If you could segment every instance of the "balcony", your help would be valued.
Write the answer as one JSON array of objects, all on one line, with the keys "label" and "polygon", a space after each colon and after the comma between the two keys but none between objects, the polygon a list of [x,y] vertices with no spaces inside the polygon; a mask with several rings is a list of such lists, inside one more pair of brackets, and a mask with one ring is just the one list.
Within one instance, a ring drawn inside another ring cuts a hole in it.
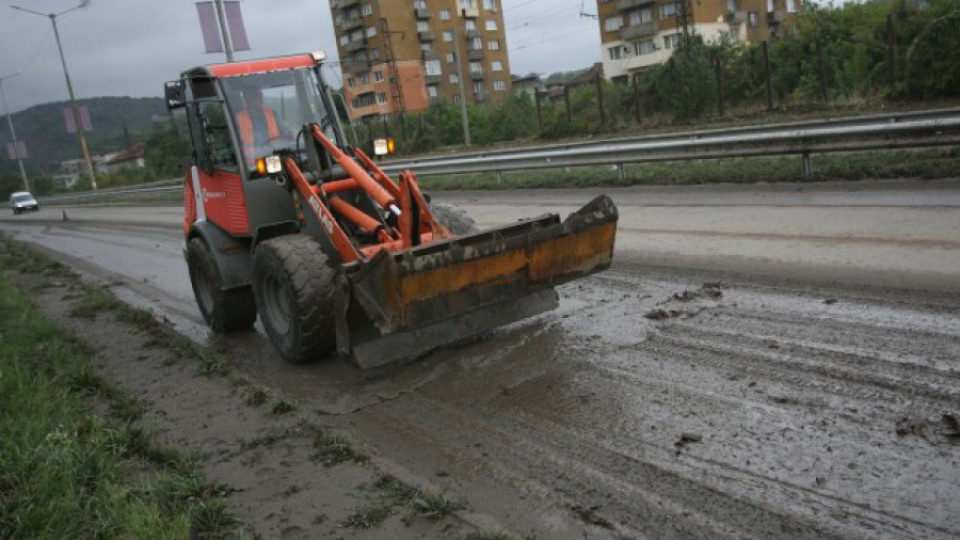
[{"label": "balcony", "polygon": [[768,12],[767,16],[769,24],[776,24],[784,22],[786,19],[786,11],[780,10],[777,10]]},{"label": "balcony", "polygon": [[619,37],[624,40],[632,40],[657,34],[659,31],[659,23],[656,21],[650,21],[623,27],[619,30]]},{"label": "balcony", "polygon": [[423,62],[433,61],[437,61],[441,60],[441,54],[434,52],[422,51],[421,55]]},{"label": "balcony", "polygon": [[731,25],[735,25],[744,24],[747,20],[747,11],[732,11],[727,13],[726,17],[727,23]]},{"label": "balcony", "polygon": [[418,37],[419,41],[424,42],[430,42],[435,41],[436,37],[435,33],[432,31],[422,31],[418,33]]},{"label": "balcony", "polygon": [[619,11],[628,11],[635,8],[646,5],[654,3],[654,0],[620,0],[617,5]]},{"label": "balcony", "polygon": [[463,18],[475,18],[479,17],[480,13],[479,7],[476,3],[471,7],[466,7],[461,9],[461,14]]},{"label": "balcony", "polygon": [[476,29],[469,29],[465,31],[465,35],[468,40],[470,39],[474,39],[482,36],[480,34]]},{"label": "balcony", "polygon": [[371,66],[370,62],[365,60],[361,60],[357,61],[356,60],[348,63],[344,65],[347,71],[352,74],[357,74],[364,73],[370,70]]},{"label": "balcony", "polygon": [[358,27],[362,26],[363,23],[361,17],[350,17],[348,18],[344,18],[340,24],[341,30],[348,31]]},{"label": "balcony", "polygon": [[428,8],[415,8],[415,15],[417,19],[430,19],[432,16],[432,11]]},{"label": "balcony", "polygon": [[442,75],[424,75],[424,84],[431,85],[441,84],[443,78]]},{"label": "balcony", "polygon": [[350,42],[342,47],[344,52],[349,53],[355,52],[367,48],[368,42],[366,38],[359,40]]},{"label": "balcony", "polygon": [[468,49],[468,59],[471,61],[480,61],[484,59],[485,53],[483,49]]},{"label": "balcony", "polygon": [[360,0],[335,0],[335,2],[332,2],[332,7],[338,9],[346,9],[360,4]]},{"label": "balcony", "polygon": [[475,81],[482,81],[486,79],[486,74],[483,70],[479,70],[477,71],[471,71],[470,74],[470,78]]}]

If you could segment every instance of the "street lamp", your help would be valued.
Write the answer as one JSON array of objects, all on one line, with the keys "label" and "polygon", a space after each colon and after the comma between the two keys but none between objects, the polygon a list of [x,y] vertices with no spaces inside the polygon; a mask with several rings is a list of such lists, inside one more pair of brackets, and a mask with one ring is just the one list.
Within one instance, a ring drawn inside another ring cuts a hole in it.
[{"label": "street lamp", "polygon": [[11,135],[15,155],[18,162],[25,191],[30,191],[29,181],[25,169],[12,119],[12,114],[6,102],[2,84],[6,80],[21,74],[21,72],[19,72],[6,76],[0,77],[0,99],[7,116],[7,120]]},{"label": "street lamp", "polygon": [[93,190],[97,190],[96,177],[95,172],[83,131],[79,109],[75,99],[71,81],[69,76],[61,42],[56,22],[56,18],[78,9],[86,6],[90,0],[83,0],[79,5],[61,12],[45,14],[15,5],[10,5],[14,9],[49,18],[52,24],[57,43],[66,81],[77,133],[83,155],[91,181],[91,186]]}]

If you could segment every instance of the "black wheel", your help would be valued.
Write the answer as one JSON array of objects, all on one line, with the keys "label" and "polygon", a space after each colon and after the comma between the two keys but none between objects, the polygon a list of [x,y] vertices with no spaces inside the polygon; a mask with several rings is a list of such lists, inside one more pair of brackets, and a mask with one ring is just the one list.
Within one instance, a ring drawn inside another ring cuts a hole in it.
[{"label": "black wheel", "polygon": [[274,346],[285,359],[293,363],[300,363],[333,354],[336,350],[336,335],[334,301],[336,271],[328,265],[328,260],[319,243],[307,236],[296,234],[270,239],[259,244],[255,251],[254,292],[262,323]]},{"label": "black wheel", "polygon": [[457,235],[471,234],[478,231],[475,221],[468,215],[466,211],[458,206],[450,204],[435,202],[430,203],[430,210],[435,219],[442,225]]},{"label": "black wheel", "polygon": [[187,251],[187,260],[191,283],[198,306],[208,326],[215,332],[224,333],[249,328],[254,324],[257,314],[256,305],[251,287],[249,286],[227,290],[222,290],[222,279],[218,268],[204,240],[198,237],[189,241]]}]

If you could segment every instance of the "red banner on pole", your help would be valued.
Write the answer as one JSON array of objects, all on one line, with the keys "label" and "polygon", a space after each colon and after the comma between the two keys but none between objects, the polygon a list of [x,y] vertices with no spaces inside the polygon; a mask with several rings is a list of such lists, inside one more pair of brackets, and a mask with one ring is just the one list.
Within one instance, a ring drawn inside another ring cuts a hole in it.
[{"label": "red banner on pole", "polygon": [[16,143],[12,142],[6,142],[6,149],[7,155],[9,160],[22,159],[28,159],[27,149],[24,141],[16,141]]},{"label": "red banner on pole", "polygon": [[226,1],[224,4],[225,15],[230,37],[234,51],[245,51],[250,49],[249,43],[243,22],[239,1]]},{"label": "red banner on pole", "polygon": [[215,7],[212,2],[201,2],[196,4],[204,42],[205,52],[212,53],[224,52],[223,44],[220,36]]},{"label": "red banner on pole", "polygon": [[[77,128],[73,111],[71,107],[63,108],[63,112],[67,133],[76,133]],[[92,131],[92,124],[90,115],[88,109],[84,106],[79,106],[79,111],[81,124],[84,132],[88,132]]]}]

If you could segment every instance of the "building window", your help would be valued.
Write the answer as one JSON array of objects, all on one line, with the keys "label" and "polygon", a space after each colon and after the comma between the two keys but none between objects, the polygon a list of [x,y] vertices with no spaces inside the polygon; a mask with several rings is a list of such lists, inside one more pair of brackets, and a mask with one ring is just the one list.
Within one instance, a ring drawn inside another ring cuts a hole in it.
[{"label": "building window", "polygon": [[371,26],[366,28],[366,37],[370,38],[376,36],[377,34],[377,29],[375,26]]},{"label": "building window", "polygon": [[460,0],[460,7],[464,9],[473,9],[475,6],[475,0]]},{"label": "building window", "polygon": [[426,7],[426,0],[414,0],[414,7],[417,9],[425,9]]},{"label": "building window", "polygon": [[417,31],[420,32],[429,32],[430,30],[429,22],[425,21],[418,21],[416,24]]},{"label": "building window", "polygon": [[678,12],[677,4],[673,2],[661,5],[661,19],[665,19],[672,18],[677,16]]},{"label": "building window", "polygon": [[653,11],[652,7],[647,7],[642,9],[630,12],[630,25],[637,25],[639,24],[653,21]]},{"label": "building window", "polygon": [[786,0],[786,11],[789,13],[796,13],[797,11],[797,4],[796,0]]},{"label": "building window", "polygon": [[379,60],[380,58],[380,50],[378,49],[372,49],[369,56],[370,60]]},{"label": "building window", "polygon": [[681,33],[675,33],[664,36],[664,47],[667,49],[671,49],[675,48],[679,45],[681,38]]},{"label": "building window", "polygon": [[748,18],[749,24],[751,27],[755,27],[759,25],[759,14],[756,12],[749,12],[748,14]]},{"label": "building window", "polygon": [[496,0],[483,0],[483,6],[485,10],[490,11],[496,11]]},{"label": "building window", "polygon": [[490,50],[499,50],[500,48],[499,40],[489,40],[487,43],[489,51]]},{"label": "building window", "polygon": [[608,53],[611,60],[618,60],[622,58],[622,47],[619,45],[608,48]]},{"label": "building window", "polygon": [[431,60],[424,63],[425,72],[427,76],[439,76],[442,74],[441,69],[441,65],[439,60]]},{"label": "building window", "polygon": [[471,19],[469,19],[465,21],[465,29],[468,31],[475,31],[476,29],[476,25],[475,20]]},{"label": "building window", "polygon": [[452,42],[453,40],[453,32],[451,31],[443,31],[442,33],[442,37],[443,41],[448,42]]},{"label": "building window", "polygon": [[470,64],[469,68],[471,73],[482,73],[482,63],[480,62],[470,62]]},{"label": "building window", "polygon": [[653,53],[657,50],[652,40],[644,40],[634,44],[634,51],[635,55],[639,56]]},{"label": "building window", "polygon": [[362,8],[361,9],[361,13],[364,17],[372,15],[373,11],[373,7],[372,4],[367,3],[369,4],[363,4]]},{"label": "building window", "polygon": [[613,32],[617,31],[621,28],[623,24],[623,20],[621,16],[617,16],[608,18],[604,22],[604,30],[608,32]]},{"label": "building window", "polygon": [[344,16],[342,13],[338,13],[340,14],[337,14],[334,20],[335,24],[338,26],[342,25],[344,21]]},{"label": "building window", "polygon": [[458,74],[454,73],[453,73],[449,75],[449,80],[451,84],[458,84],[460,80]]},{"label": "building window", "polygon": [[350,40],[349,35],[343,34],[345,35],[340,36],[339,41],[340,46],[344,46],[348,44]]},{"label": "building window", "polygon": [[495,60],[491,62],[491,70],[495,72],[498,72],[503,71],[503,67],[502,62],[498,60]]},{"label": "building window", "polygon": [[432,47],[431,43],[427,42],[425,42],[420,44],[420,50],[423,52],[428,53],[432,52]]},{"label": "building window", "polygon": [[353,77],[349,77],[347,80],[348,87],[350,88],[354,88],[355,84],[354,78]]},{"label": "building window", "polygon": [[360,41],[362,40],[364,35],[364,31],[361,29],[359,29],[353,32],[352,32],[350,36],[350,40],[356,42],[356,41]]},{"label": "building window", "polygon": [[505,84],[503,80],[495,80],[493,83],[493,89],[496,91],[504,91],[505,89]]},{"label": "building window", "polygon": [[449,63],[455,63],[456,61],[456,57],[454,53],[450,52],[449,52],[447,53],[446,54],[446,62]]},{"label": "building window", "polygon": [[477,37],[471,39],[468,44],[468,48],[472,50],[481,50],[483,47],[483,41],[481,37]]},{"label": "building window", "polygon": [[473,90],[475,94],[482,94],[484,90],[483,83],[481,82],[474,82],[473,85]]},{"label": "building window", "polygon": [[459,94],[457,94],[453,96],[453,101],[455,104],[459,104],[461,101],[461,95]]},{"label": "building window", "polygon": [[387,100],[386,95],[385,93],[377,93],[376,97],[378,105],[379,104],[386,104]]},{"label": "building window", "polygon": [[485,29],[488,31],[495,31],[499,28],[497,26],[497,21],[492,19],[490,19],[485,21]]},{"label": "building window", "polygon": [[767,0],[767,13],[775,11],[775,9],[774,0]]},{"label": "building window", "polygon": [[370,83],[369,74],[365,74],[367,73],[361,75],[360,80],[361,85],[367,85]]},{"label": "building window", "polygon": [[377,82],[382,82],[383,80],[383,75],[382,71],[378,70],[374,72],[374,81]]},{"label": "building window", "polygon": [[427,88],[428,96],[431,98],[436,98],[439,96],[439,92],[438,87],[437,85],[428,85]]},{"label": "building window", "polygon": [[450,11],[446,9],[444,9],[439,11],[439,19],[442,20],[449,20],[450,18]]}]

